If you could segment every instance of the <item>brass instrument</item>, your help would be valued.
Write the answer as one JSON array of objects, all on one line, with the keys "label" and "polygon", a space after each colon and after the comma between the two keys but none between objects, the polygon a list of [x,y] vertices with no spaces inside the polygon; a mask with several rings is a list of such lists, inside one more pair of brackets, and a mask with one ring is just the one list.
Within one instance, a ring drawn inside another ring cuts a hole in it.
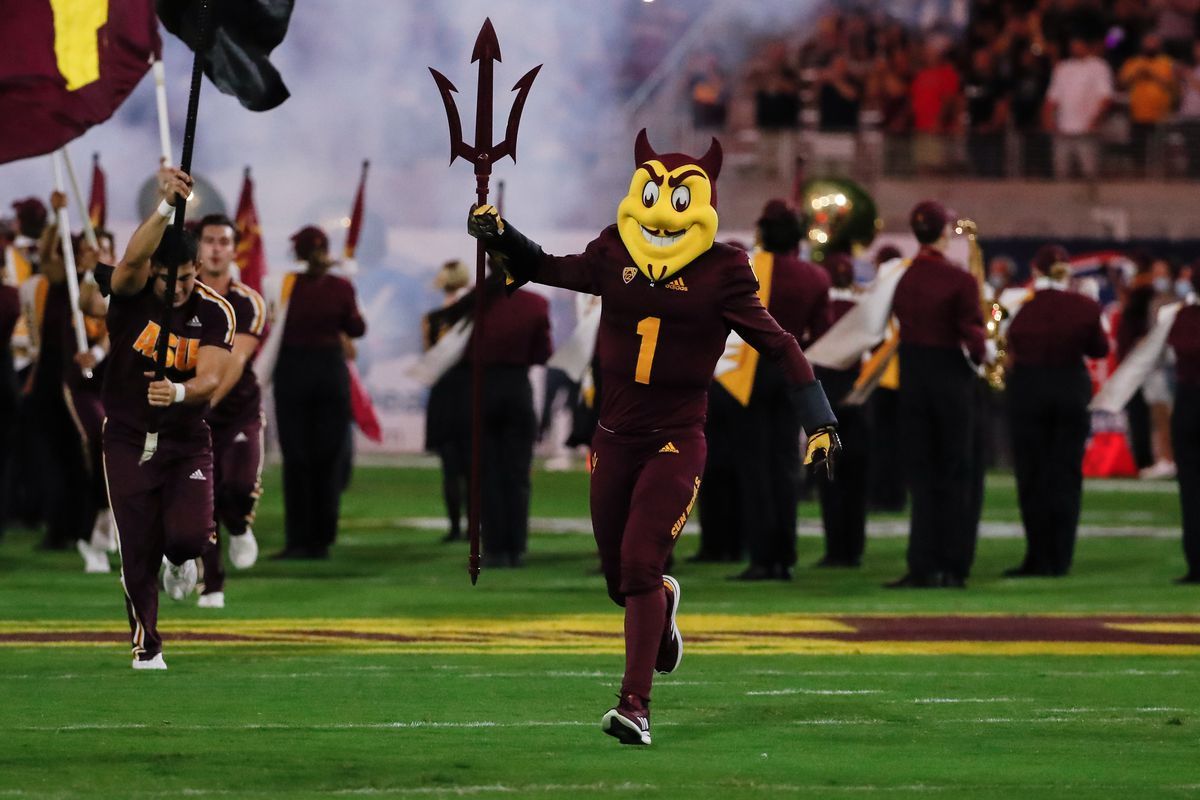
[{"label": "brass instrument", "polygon": [[968,219],[958,219],[955,224],[955,233],[967,236],[968,250],[968,269],[979,285],[981,309],[985,327],[985,336],[995,344],[996,358],[994,362],[982,365],[982,376],[991,389],[997,391],[1004,391],[1006,383],[1006,371],[1007,347],[1006,338],[1001,329],[1002,324],[1010,315],[1008,310],[999,302],[999,298],[988,298],[988,286],[983,252],[978,240],[976,223]]}]

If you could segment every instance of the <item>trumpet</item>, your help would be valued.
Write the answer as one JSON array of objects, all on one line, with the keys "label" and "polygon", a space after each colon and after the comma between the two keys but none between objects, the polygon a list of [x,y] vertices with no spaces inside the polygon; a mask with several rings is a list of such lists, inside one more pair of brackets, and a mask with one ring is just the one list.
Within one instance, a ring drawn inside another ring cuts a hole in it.
[{"label": "trumpet", "polygon": [[966,236],[968,245],[968,266],[979,287],[981,309],[987,338],[994,343],[997,355],[995,361],[982,367],[982,377],[992,390],[1003,391],[1006,385],[1006,371],[1007,349],[1006,337],[1002,331],[1002,323],[1010,317],[1010,312],[1000,303],[998,298],[989,297],[983,252],[978,240],[976,223],[969,219],[958,219],[955,224],[955,233]]}]

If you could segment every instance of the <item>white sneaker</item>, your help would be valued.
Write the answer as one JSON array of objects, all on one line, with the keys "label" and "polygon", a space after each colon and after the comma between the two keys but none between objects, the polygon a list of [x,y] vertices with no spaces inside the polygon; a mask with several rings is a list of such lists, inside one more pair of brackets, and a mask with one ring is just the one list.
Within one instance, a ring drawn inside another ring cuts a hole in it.
[{"label": "white sneaker", "polygon": [[76,549],[83,559],[85,573],[92,574],[111,573],[111,568],[107,553],[103,548],[99,548],[81,539],[76,542]]},{"label": "white sneaker", "polygon": [[243,570],[254,566],[258,557],[259,549],[257,541],[252,530],[248,528],[243,534],[229,537],[229,557],[232,564],[236,569]]},{"label": "white sneaker", "polygon": [[189,559],[181,565],[175,565],[164,557],[163,588],[172,600],[181,601],[195,590],[198,579],[198,570],[194,559]]},{"label": "white sneaker", "polygon": [[1174,478],[1176,474],[1176,467],[1174,463],[1166,460],[1159,460],[1154,464],[1139,471],[1139,478],[1148,480],[1167,479]]},{"label": "white sneaker", "polygon": [[206,594],[201,594],[198,599],[197,604],[199,608],[222,609],[225,607],[225,596],[223,592],[213,592]]},{"label": "white sneaker", "polygon": [[115,553],[118,549],[115,534],[115,525],[110,509],[104,509],[97,516],[91,536],[90,544],[95,549],[102,549],[109,553]]},{"label": "white sneaker", "polygon": [[157,653],[153,658],[145,660],[140,660],[135,657],[132,662],[132,668],[136,670],[166,670],[167,666],[161,653]]}]

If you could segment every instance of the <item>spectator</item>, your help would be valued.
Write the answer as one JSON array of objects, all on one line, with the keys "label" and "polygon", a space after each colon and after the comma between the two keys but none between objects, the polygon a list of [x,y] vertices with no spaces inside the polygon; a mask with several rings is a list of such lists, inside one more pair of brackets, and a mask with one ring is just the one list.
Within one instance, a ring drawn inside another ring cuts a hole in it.
[{"label": "spectator", "polygon": [[1084,179],[1095,179],[1099,169],[1099,126],[1111,106],[1113,93],[1113,77],[1111,67],[1095,54],[1095,46],[1080,34],[1074,34],[1070,41],[1070,56],[1054,66],[1043,112],[1044,126],[1055,137],[1053,142],[1054,176],[1060,179],[1069,177],[1076,162]]},{"label": "spectator", "polygon": [[1197,17],[1200,13],[1200,0],[1151,0],[1150,7],[1157,15],[1157,24],[1154,31],[1159,37],[1167,54],[1178,60],[1185,60],[1191,52],[1196,36],[1196,25]]},{"label": "spectator", "polygon": [[985,48],[974,51],[972,67],[965,80],[964,87],[969,128],[968,151],[972,168],[976,174],[998,178],[1004,174],[1005,135],[1008,119],[1010,102],[1008,82],[999,74],[992,51]]},{"label": "spectator", "polygon": [[911,81],[911,64],[907,49],[896,47],[888,52],[877,54],[868,77],[868,102],[878,112],[880,128],[887,134],[901,134],[909,132],[911,124],[911,108],[909,94],[909,85]]},{"label": "spectator", "polygon": [[857,79],[851,74],[847,57],[839,54],[834,56],[828,68],[822,72],[818,91],[818,105],[821,130],[831,132],[854,131],[858,128],[862,89]]},{"label": "spectator", "polygon": [[1178,116],[1186,147],[1188,165],[1187,172],[1189,177],[1200,177],[1200,40],[1193,43],[1193,52],[1190,64],[1177,66],[1181,97]]},{"label": "spectator", "polygon": [[1129,108],[1133,151],[1136,164],[1142,171],[1146,169],[1151,140],[1171,111],[1178,89],[1175,65],[1172,59],[1162,52],[1161,39],[1155,34],[1147,34],[1143,39],[1140,53],[1126,61],[1120,72],[1120,85],[1129,92]]},{"label": "spectator", "polygon": [[797,127],[800,104],[799,97],[799,78],[795,70],[787,64],[785,51],[781,43],[775,43],[768,48],[762,64],[751,72],[751,81],[755,96],[755,119],[757,127],[763,130],[793,129]]},{"label": "spectator", "polygon": [[723,129],[727,120],[728,98],[727,83],[716,56],[709,55],[702,58],[689,79],[689,86],[693,121],[693,125],[699,129]]},{"label": "spectator", "polygon": [[914,159],[918,168],[942,169],[946,164],[946,135],[956,131],[961,99],[961,87],[959,75],[949,57],[949,43],[942,37],[936,37],[926,45],[925,64],[914,76],[910,90],[913,124],[917,137],[914,143]]}]

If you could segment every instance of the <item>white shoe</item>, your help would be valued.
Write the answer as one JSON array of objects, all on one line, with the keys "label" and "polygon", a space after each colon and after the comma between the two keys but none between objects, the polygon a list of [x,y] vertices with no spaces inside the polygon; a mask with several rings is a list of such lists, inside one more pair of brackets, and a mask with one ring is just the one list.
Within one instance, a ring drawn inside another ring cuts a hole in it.
[{"label": "white shoe", "polygon": [[76,542],[76,549],[83,559],[85,573],[92,574],[111,573],[111,568],[107,553],[103,548],[98,548],[81,539]]},{"label": "white shoe", "polygon": [[189,559],[181,565],[175,565],[164,557],[163,588],[172,600],[181,601],[195,590],[198,580],[198,570],[194,559]]},{"label": "white shoe", "polygon": [[248,528],[243,534],[229,537],[229,557],[232,564],[236,569],[243,570],[254,566],[258,557],[259,549],[257,541],[252,530]]},{"label": "white shoe", "polygon": [[167,666],[161,653],[157,653],[153,658],[145,660],[140,660],[135,657],[132,662],[132,668],[136,670],[166,670]]},{"label": "white shoe", "polygon": [[1174,463],[1169,461],[1161,460],[1150,466],[1139,471],[1139,478],[1150,480],[1175,478],[1176,473],[1176,467]]},{"label": "white shoe", "polygon": [[202,594],[198,597],[197,606],[201,608],[222,609],[225,607],[225,596],[223,592],[213,592],[206,594]]},{"label": "white shoe", "polygon": [[110,554],[118,551],[115,533],[115,527],[111,510],[105,508],[97,516],[91,536],[90,544],[95,549],[102,549]]}]

